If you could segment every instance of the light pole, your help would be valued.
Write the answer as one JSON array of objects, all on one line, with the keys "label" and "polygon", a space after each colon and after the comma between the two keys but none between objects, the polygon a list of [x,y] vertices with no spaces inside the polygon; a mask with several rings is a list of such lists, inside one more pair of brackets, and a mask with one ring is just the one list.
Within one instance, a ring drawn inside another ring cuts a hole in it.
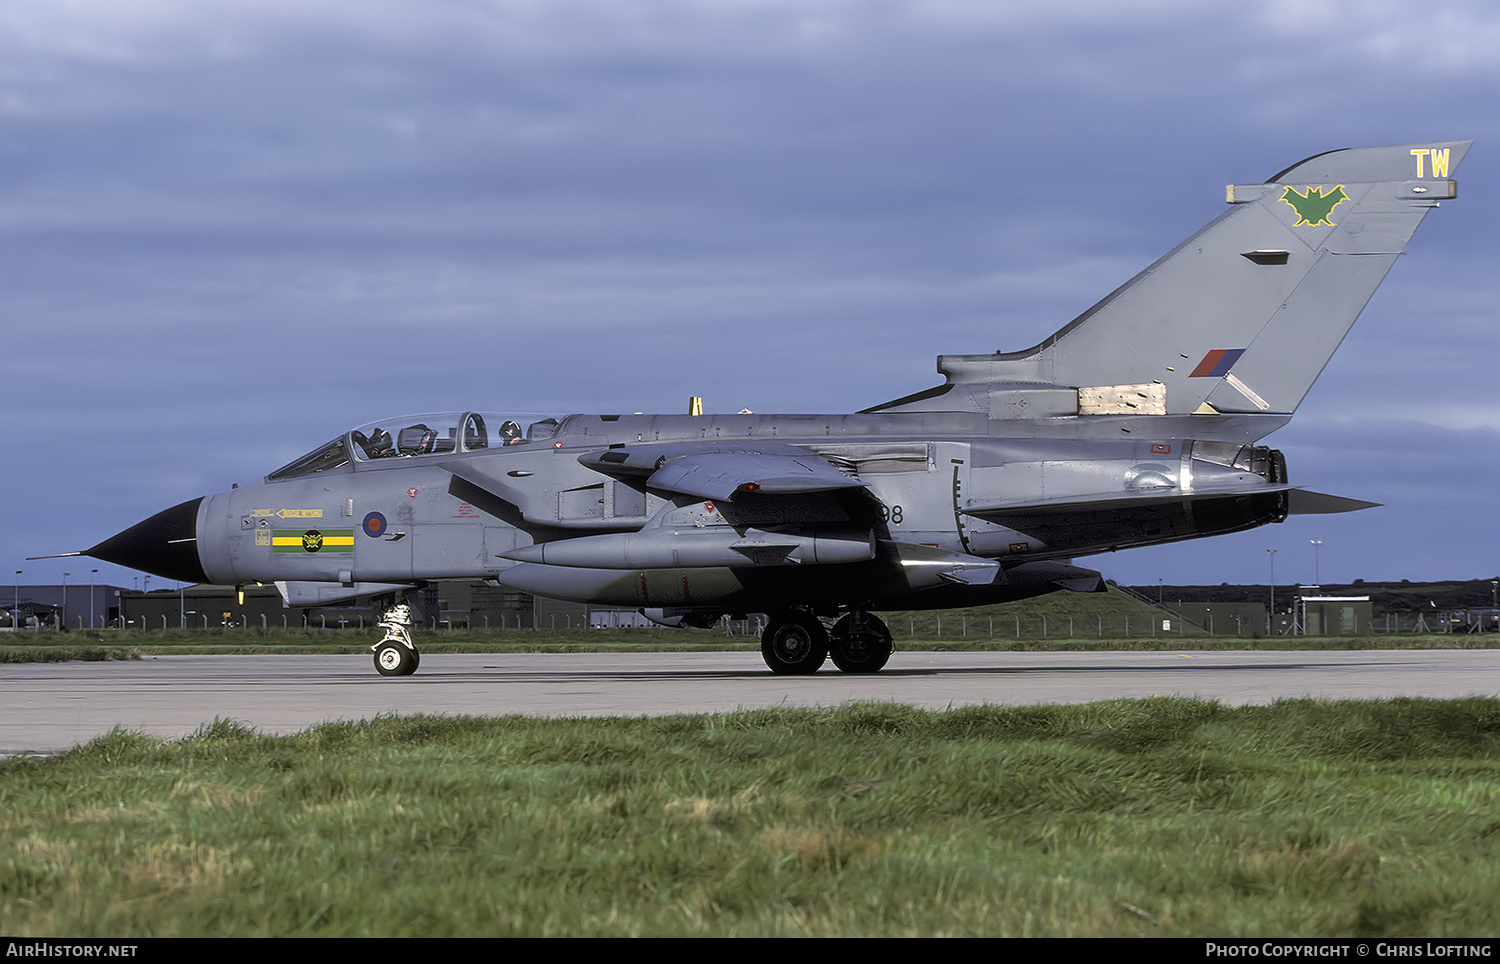
[{"label": "light pole", "polygon": [[67,607],[67,579],[70,573],[64,571],[62,586],[62,610],[61,617],[59,621],[59,629],[66,629]]},{"label": "light pole", "polygon": [[1314,539],[1309,541],[1314,548],[1315,564],[1315,576],[1314,585],[1321,587],[1319,561],[1320,548],[1323,543],[1323,540]]},{"label": "light pole", "polygon": [[90,576],[90,604],[89,608],[90,620],[89,628],[92,630],[94,626],[95,602],[95,585],[97,569],[92,569]]},{"label": "light pole", "polygon": [[19,578],[23,571],[21,570],[15,570],[15,593],[14,602],[16,623],[15,624],[16,628],[19,629],[19,620],[20,616],[19,603]]},{"label": "light pole", "polygon": [[1266,549],[1270,562],[1270,607],[1268,611],[1267,628],[1267,636],[1272,635],[1272,631],[1275,608],[1275,588],[1274,565],[1274,557],[1278,550],[1271,548]]}]

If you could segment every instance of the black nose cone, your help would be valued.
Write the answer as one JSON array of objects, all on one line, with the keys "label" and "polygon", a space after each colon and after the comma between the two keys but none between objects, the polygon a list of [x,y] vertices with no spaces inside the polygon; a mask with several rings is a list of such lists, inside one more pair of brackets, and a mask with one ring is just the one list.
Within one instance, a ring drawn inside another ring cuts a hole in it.
[{"label": "black nose cone", "polygon": [[87,550],[85,554],[97,559],[171,579],[201,584],[208,581],[198,556],[196,521],[201,497],[163,511]]}]

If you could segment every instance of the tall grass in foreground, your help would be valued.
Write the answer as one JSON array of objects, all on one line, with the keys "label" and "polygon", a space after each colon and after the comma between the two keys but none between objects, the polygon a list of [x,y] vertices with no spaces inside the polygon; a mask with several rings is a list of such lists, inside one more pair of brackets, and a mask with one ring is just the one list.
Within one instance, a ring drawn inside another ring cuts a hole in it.
[{"label": "tall grass in foreground", "polygon": [[55,758],[0,760],[0,932],[19,935],[1290,935],[1486,936],[1500,932],[1499,701],[1284,702],[1257,708],[1155,698],[1074,706],[982,707],[934,713],[886,704],[638,719],[412,718],[324,725],[287,737],[262,737],[222,720],[177,743],[119,731]]}]

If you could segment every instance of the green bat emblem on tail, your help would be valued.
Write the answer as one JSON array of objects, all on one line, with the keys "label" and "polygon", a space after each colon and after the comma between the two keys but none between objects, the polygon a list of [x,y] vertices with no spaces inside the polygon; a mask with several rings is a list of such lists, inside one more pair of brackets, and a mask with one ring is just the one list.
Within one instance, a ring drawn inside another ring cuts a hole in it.
[{"label": "green bat emblem on tail", "polygon": [[1348,197],[1341,184],[1325,194],[1321,187],[1309,187],[1305,194],[1296,192],[1294,188],[1287,187],[1281,199],[1292,206],[1299,215],[1299,220],[1293,226],[1326,224],[1331,226],[1335,224],[1329,216],[1333,208]]}]

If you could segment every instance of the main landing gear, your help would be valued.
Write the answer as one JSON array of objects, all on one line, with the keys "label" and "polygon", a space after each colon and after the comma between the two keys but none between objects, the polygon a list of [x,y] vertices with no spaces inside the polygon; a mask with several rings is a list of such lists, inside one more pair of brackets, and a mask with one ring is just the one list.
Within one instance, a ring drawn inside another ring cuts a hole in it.
[{"label": "main landing gear", "polygon": [[382,676],[405,676],[413,674],[419,666],[420,656],[412,641],[411,630],[413,624],[410,606],[404,603],[395,605],[385,613],[383,618],[377,625],[385,630],[384,636],[373,647],[375,668]]},{"label": "main landing gear", "polygon": [[829,634],[815,615],[805,610],[792,610],[773,617],[762,635],[762,657],[773,673],[784,675],[803,675],[815,673],[827,657],[829,645]]},{"label": "main landing gear", "polygon": [[893,650],[893,638],[887,626],[880,618],[862,610],[854,610],[840,619],[831,630],[830,655],[836,667],[845,673],[876,673],[885,666]]},{"label": "main landing gear", "polygon": [[773,673],[784,675],[803,675],[816,673],[828,656],[841,671],[849,673],[874,673],[883,668],[893,651],[892,637],[886,625],[879,617],[862,610],[854,610],[837,621],[830,632],[809,610],[793,609],[773,616],[762,637],[762,652],[764,660]]}]

